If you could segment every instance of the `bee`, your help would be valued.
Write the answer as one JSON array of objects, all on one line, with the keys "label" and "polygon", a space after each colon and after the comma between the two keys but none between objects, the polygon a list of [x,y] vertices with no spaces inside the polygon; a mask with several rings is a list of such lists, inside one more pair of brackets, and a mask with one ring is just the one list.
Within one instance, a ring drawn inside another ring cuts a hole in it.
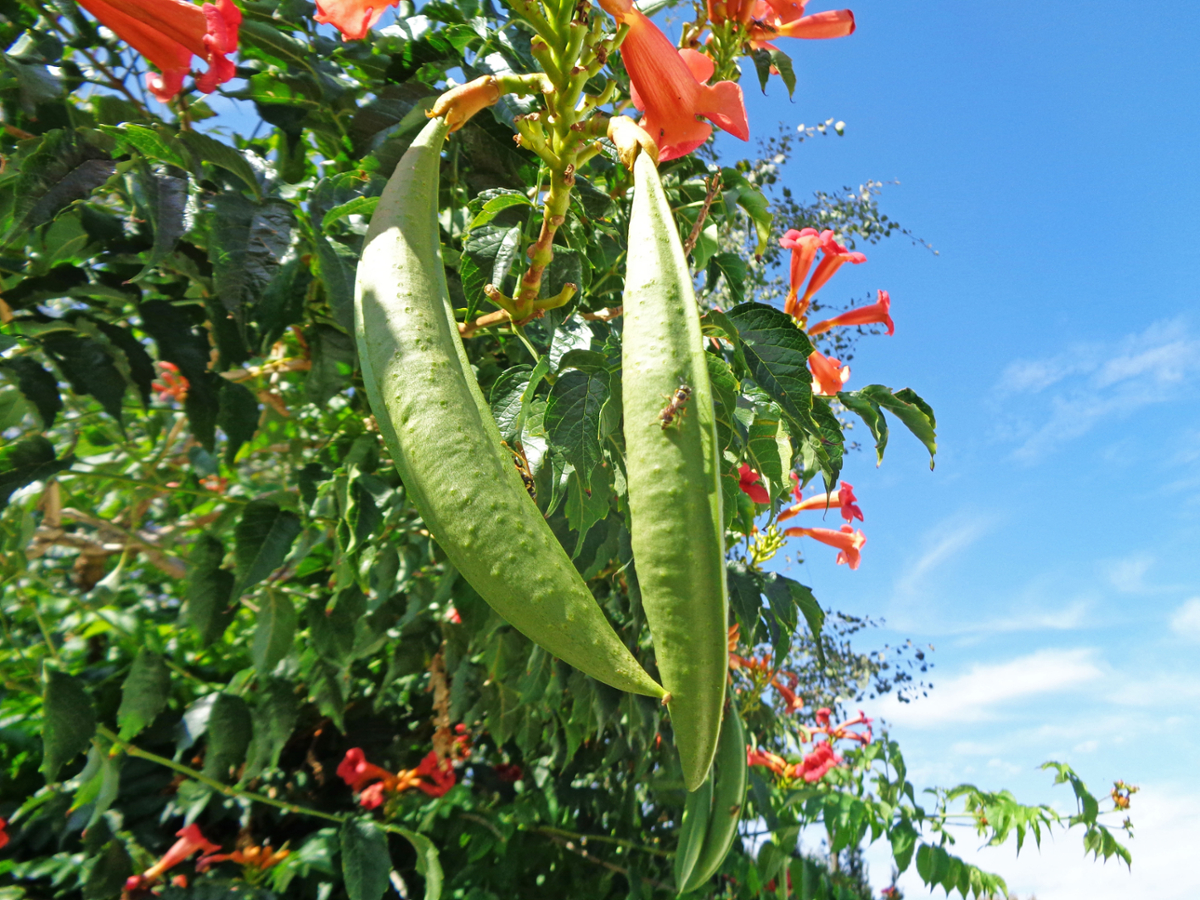
[{"label": "bee", "polygon": [[502,442],[509,450],[513,457],[514,464],[530,497],[536,502],[536,485],[534,479],[529,470],[527,460],[522,450],[509,447],[506,442]]},{"label": "bee", "polygon": [[659,414],[658,418],[664,430],[676,422],[677,418],[681,419],[685,412],[685,407],[692,393],[692,388],[686,384],[681,384],[670,397],[667,405]]}]

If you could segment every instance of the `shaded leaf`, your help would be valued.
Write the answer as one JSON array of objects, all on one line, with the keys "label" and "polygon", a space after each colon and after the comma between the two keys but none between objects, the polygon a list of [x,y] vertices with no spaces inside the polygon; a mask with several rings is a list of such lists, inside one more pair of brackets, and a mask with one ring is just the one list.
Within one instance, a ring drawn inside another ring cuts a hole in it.
[{"label": "shaded leaf", "polygon": [[267,675],[291,650],[298,620],[298,616],[292,600],[283,592],[271,590],[260,603],[251,652],[255,668],[262,675]]},{"label": "shaded leaf", "polygon": [[42,735],[44,750],[41,768],[48,782],[56,781],[62,767],[88,748],[97,724],[95,709],[81,681],[54,668],[46,668],[43,698]]},{"label": "shaded leaf", "polygon": [[128,740],[138,734],[156,718],[166,706],[171,694],[171,683],[170,672],[162,656],[148,648],[142,648],[133,662],[130,671],[122,685],[122,697],[117,717],[121,740]]},{"label": "shaded leaf", "polygon": [[590,483],[592,471],[601,462],[601,447],[599,435],[601,409],[609,394],[608,379],[606,373],[588,373],[572,370],[560,375],[551,389],[545,413],[544,422],[551,447],[573,466],[580,475],[586,488]]},{"label": "shaded leaf", "polygon": [[219,394],[219,410],[216,424],[227,436],[224,458],[227,465],[232,465],[241,446],[252,438],[257,428],[260,415],[260,406],[253,392],[243,385],[233,382],[226,381]]},{"label": "shaded leaf", "polygon": [[119,423],[122,421],[122,402],[126,387],[126,381],[103,344],[96,340],[73,333],[54,332],[43,339],[43,347],[55,362],[75,393],[94,397],[109,415]]},{"label": "shaded leaf", "polygon": [[57,460],[52,443],[43,437],[35,436],[0,448],[0,509],[4,508],[15,491],[36,481],[44,480],[70,467],[74,460],[73,456]]},{"label": "shaded leaf", "polygon": [[240,767],[245,760],[252,733],[252,718],[247,704],[240,697],[222,692],[216,698],[209,713],[206,750],[203,771],[207,777],[229,782],[232,771]]},{"label": "shaded leaf", "polygon": [[243,182],[260,199],[262,194],[260,185],[254,169],[239,150],[198,131],[188,130],[179,132],[177,140],[200,161],[209,163],[230,172]]},{"label": "shaded leaf", "polygon": [[277,767],[280,754],[290,738],[299,718],[300,700],[291,684],[280,678],[266,678],[260,680],[262,695],[253,711],[253,736],[247,752],[247,765],[241,780],[247,781],[255,777],[265,769]]},{"label": "shaded leaf", "polygon": [[233,602],[234,574],[220,567],[226,551],[219,539],[206,534],[200,537],[192,549],[188,576],[185,586],[186,607],[185,614],[189,622],[199,635],[202,646],[207,646],[219,639],[232,621],[235,611],[231,606]]},{"label": "shaded leaf", "polygon": [[238,596],[268,576],[282,565],[295,539],[303,529],[297,513],[282,509],[277,503],[266,500],[255,500],[246,505],[235,528],[235,568],[237,579],[236,592]]},{"label": "shaded leaf", "polygon": [[53,425],[58,412],[63,409],[63,402],[59,393],[56,378],[35,360],[26,356],[18,356],[0,361],[0,369],[6,369],[13,373],[16,378],[18,388],[27,400],[35,407],[42,422],[43,430],[47,430]]},{"label": "shaded leaf", "polygon": [[340,833],[342,871],[346,890],[350,900],[379,900],[387,889],[391,867],[386,835],[373,821],[365,819],[350,819],[343,824]]}]

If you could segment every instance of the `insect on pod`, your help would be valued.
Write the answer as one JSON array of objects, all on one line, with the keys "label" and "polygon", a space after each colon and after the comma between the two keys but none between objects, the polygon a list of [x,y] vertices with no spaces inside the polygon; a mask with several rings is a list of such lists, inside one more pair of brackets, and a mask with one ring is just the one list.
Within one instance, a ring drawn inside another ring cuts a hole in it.
[{"label": "insect on pod", "polygon": [[665,429],[675,423],[677,419],[682,417],[686,411],[685,406],[692,394],[692,388],[686,384],[681,384],[670,397],[667,405],[659,414],[658,418],[661,423],[661,427]]},{"label": "insect on pod", "polygon": [[440,248],[437,199],[442,146],[449,127],[444,119],[434,117],[406,151],[379,200],[367,234],[356,280],[355,330],[368,400],[408,493],[435,539],[462,576],[501,617],[549,652],[583,672],[618,689],[660,698],[664,693],[623,644],[527,492],[469,364],[451,307]]}]

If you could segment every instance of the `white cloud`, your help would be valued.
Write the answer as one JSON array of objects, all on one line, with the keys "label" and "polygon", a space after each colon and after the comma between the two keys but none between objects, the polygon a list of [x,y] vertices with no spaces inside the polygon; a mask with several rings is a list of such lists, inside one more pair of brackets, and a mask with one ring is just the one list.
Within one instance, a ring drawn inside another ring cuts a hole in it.
[{"label": "white cloud", "polygon": [[[1085,434],[1102,421],[1125,418],[1144,405],[1171,400],[1178,387],[1200,375],[1200,338],[1194,337],[1181,319],[1155,323],[1141,332],[1107,343],[1079,344],[1054,357],[1038,360],[1018,360],[1005,367],[994,392],[1009,413],[1014,394],[1026,397],[1025,408],[1042,409],[1029,418],[1007,422],[1000,430],[1021,442],[1011,455],[1022,462],[1033,463],[1065,442]],[[1045,393],[1045,400],[1034,402],[1034,396]]]},{"label": "white cloud", "polygon": [[1170,624],[1173,631],[1180,636],[1194,640],[1200,640],[1200,597],[1193,597],[1182,604],[1172,615]]},{"label": "white cloud", "polygon": [[928,698],[905,704],[892,698],[885,703],[879,714],[893,724],[915,728],[935,728],[965,722],[979,722],[1000,717],[1006,703],[1035,696],[1068,691],[1100,677],[1103,673],[1093,661],[1094,649],[1046,649],[1004,663],[975,665],[966,673],[948,681],[939,681]]},{"label": "white cloud", "polygon": [[1150,554],[1140,553],[1110,564],[1108,568],[1109,580],[1113,587],[1122,592],[1129,593],[1138,593],[1146,591],[1148,587],[1144,582],[1144,577],[1154,564],[1155,560]]}]

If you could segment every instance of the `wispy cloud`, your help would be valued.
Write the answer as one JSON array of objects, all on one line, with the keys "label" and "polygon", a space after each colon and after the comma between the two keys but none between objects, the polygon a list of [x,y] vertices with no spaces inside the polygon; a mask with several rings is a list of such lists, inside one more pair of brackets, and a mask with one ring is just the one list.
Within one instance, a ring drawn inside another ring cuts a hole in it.
[{"label": "wispy cloud", "polygon": [[995,518],[985,515],[959,514],[941,522],[926,536],[925,546],[920,556],[906,566],[896,582],[896,590],[900,595],[909,596],[919,593],[926,579],[937,569],[979,540],[995,523]]},{"label": "wispy cloud", "polygon": [[1153,557],[1144,553],[1139,553],[1129,557],[1110,563],[1108,569],[1108,575],[1109,581],[1114,588],[1124,593],[1141,593],[1148,590],[1149,586],[1145,584],[1145,576],[1151,569],[1155,561]]},{"label": "wispy cloud", "polygon": [[1184,602],[1173,614],[1170,621],[1172,631],[1181,636],[1193,640],[1200,641],[1200,597],[1193,597]]},{"label": "wispy cloud", "polygon": [[1094,661],[1095,651],[1090,649],[1045,649],[1004,663],[975,665],[967,672],[948,681],[939,681],[928,698],[906,704],[891,700],[880,713],[892,723],[913,728],[936,728],[954,724],[986,721],[1002,716],[1006,704],[1036,696],[1069,691],[1101,677],[1103,673]]},{"label": "wispy cloud", "polygon": [[1155,323],[1142,331],[1108,343],[1078,344],[1051,358],[1013,361],[1003,372],[996,387],[997,397],[1024,396],[1026,415],[1010,419],[1003,425],[1007,437],[1019,441],[1012,458],[1028,463],[1034,463],[1063,444],[1092,430],[1102,421],[1125,418],[1148,404],[1172,400],[1179,388],[1196,380],[1200,373],[1200,340],[1181,319]]}]

